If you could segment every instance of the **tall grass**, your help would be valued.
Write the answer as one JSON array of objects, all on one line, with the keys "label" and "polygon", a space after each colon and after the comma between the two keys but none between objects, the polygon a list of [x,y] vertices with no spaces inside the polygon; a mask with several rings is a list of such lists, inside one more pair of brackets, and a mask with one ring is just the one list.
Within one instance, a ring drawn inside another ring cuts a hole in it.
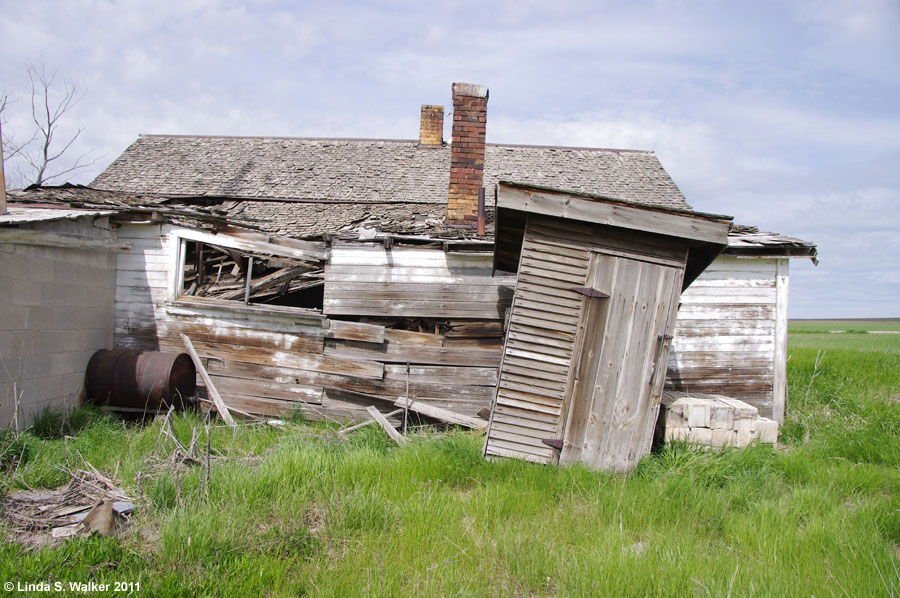
[{"label": "tall grass", "polygon": [[[83,457],[102,470],[117,473],[132,494],[144,494],[135,524],[124,537],[75,539],[57,547],[29,552],[10,542],[0,544],[0,578],[34,582],[47,579],[139,581],[148,595],[485,596],[843,596],[900,596],[900,357],[889,354],[827,351],[814,378],[816,350],[792,349],[789,364],[790,399],[782,446],[706,452],[675,444],[645,458],[629,477],[595,472],[580,467],[554,468],[507,460],[488,462],[480,457],[482,438],[469,433],[420,432],[406,448],[394,447],[374,425],[340,442],[324,425],[304,424],[285,430],[264,427],[214,428],[211,447],[231,457],[213,464],[207,499],[203,467],[147,479],[149,456],[159,452],[160,422],[134,427],[106,418],[95,418],[71,438],[25,438],[31,456],[18,470],[24,484],[56,485],[64,475],[56,467]],[[175,419],[175,434],[185,443],[202,420],[189,414]]]}]

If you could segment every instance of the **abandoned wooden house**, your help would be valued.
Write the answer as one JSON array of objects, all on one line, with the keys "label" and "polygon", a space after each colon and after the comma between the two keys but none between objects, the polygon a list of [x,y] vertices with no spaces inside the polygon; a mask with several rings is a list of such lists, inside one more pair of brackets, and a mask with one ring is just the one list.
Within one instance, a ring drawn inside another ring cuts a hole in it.
[{"label": "abandoned wooden house", "polygon": [[[373,402],[389,412],[399,396],[473,415],[494,401],[503,351],[504,327],[516,284],[517,250],[494,243],[496,190],[500,180],[610,198],[632,205],[676,212],[691,208],[652,152],[622,150],[485,144],[487,89],[457,83],[454,87],[453,143],[442,142],[443,107],[423,106],[419,140],[303,139],[142,135],[87,188],[39,189],[21,192],[12,200],[114,211],[107,231],[116,244],[130,248],[116,254],[109,342],[103,348],[183,351],[182,332],[191,337],[211,377],[230,406],[254,414],[282,414],[298,408],[311,418],[361,418]],[[815,246],[793,239],[736,228],[725,250],[682,297],[668,369],[670,387],[721,393],[747,400],[777,416],[784,406],[782,337],[786,330],[787,258],[799,255],[815,257]],[[0,402],[8,404],[14,378],[2,381]],[[0,238],[0,247],[17,249],[16,240]],[[18,266],[12,264],[0,273],[4,279]],[[6,232],[22,226],[4,222]]]}]

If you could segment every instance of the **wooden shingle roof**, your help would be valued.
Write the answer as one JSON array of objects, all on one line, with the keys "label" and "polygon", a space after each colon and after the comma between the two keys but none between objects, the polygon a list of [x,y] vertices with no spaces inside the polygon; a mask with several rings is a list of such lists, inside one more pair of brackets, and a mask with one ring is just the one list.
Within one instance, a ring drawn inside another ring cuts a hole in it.
[{"label": "wooden shingle roof", "polygon": [[[141,136],[90,185],[98,189],[168,195],[226,197],[244,199],[296,199],[328,202],[333,201],[446,204],[449,179],[451,146],[419,146],[418,141],[300,138],[175,136],[149,135]],[[652,152],[627,150],[488,144],[486,149],[484,186],[491,191],[500,179],[607,196],[644,205],[689,210],[685,198]]]}]

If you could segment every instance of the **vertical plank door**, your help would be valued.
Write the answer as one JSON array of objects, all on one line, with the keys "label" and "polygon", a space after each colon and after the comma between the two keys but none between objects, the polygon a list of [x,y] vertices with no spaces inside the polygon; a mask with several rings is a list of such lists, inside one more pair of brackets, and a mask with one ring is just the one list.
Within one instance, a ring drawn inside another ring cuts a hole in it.
[{"label": "vertical plank door", "polygon": [[559,461],[562,465],[579,461],[595,468],[628,471],[649,450],[665,376],[665,369],[683,276],[683,268],[656,262],[651,258],[635,259],[594,249],[588,278],[590,287],[607,294],[608,298],[586,297],[577,341],[576,366],[572,372],[563,410],[560,432],[564,442]]}]

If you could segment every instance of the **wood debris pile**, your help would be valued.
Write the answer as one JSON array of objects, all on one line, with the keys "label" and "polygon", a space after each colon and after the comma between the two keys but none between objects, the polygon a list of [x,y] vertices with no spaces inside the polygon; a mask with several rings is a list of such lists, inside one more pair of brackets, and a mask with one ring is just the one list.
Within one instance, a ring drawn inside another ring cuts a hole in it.
[{"label": "wood debris pile", "polygon": [[267,303],[324,285],[324,271],[319,260],[306,261],[245,252],[209,244],[191,242],[187,244],[182,294],[195,297],[207,297],[225,300],[239,300],[257,303]]},{"label": "wood debris pile", "polygon": [[113,535],[125,527],[135,506],[119,485],[85,462],[86,468],[72,471],[65,470],[71,478],[64,486],[50,490],[15,490],[3,499],[3,517],[7,522],[9,532],[14,540],[25,546],[36,548],[57,543],[72,536],[86,536],[95,533],[106,536]]}]

